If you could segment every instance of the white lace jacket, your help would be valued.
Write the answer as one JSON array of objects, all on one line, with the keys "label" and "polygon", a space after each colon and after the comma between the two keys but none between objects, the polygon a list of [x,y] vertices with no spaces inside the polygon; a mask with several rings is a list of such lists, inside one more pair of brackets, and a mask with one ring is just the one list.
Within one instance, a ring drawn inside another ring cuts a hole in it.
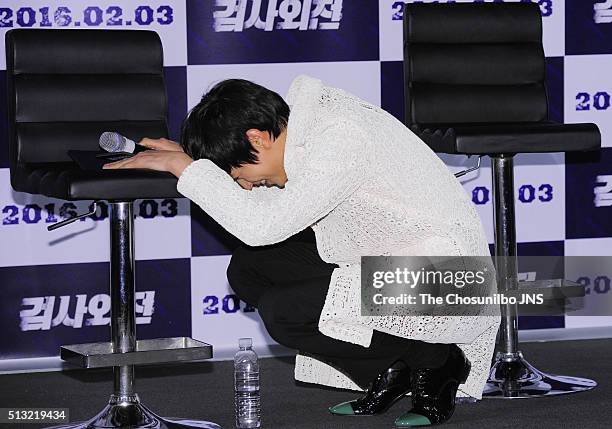
[{"label": "white lace jacket", "polygon": [[[287,131],[284,161],[288,180],[284,188],[257,187],[250,191],[242,189],[230,176],[207,159],[196,160],[185,169],[177,183],[178,191],[198,205],[230,233],[251,246],[267,245],[282,241],[310,226],[314,228],[319,253],[323,260],[341,266],[334,270],[319,324],[321,333],[334,338],[368,347],[374,329],[403,337],[431,342],[458,343],[472,364],[472,369],[466,382],[459,387],[458,396],[469,396],[480,399],[488,373],[500,319],[499,312],[474,316],[437,316],[425,317],[377,316],[360,316],[360,256],[364,255],[489,255],[487,240],[479,217],[461,184],[433,151],[409,129],[387,112],[340,89],[324,86],[320,80],[301,74],[291,84],[286,99],[291,108]],[[357,390],[362,390],[346,376],[325,363],[299,353],[296,358],[295,379],[302,381]]]}]

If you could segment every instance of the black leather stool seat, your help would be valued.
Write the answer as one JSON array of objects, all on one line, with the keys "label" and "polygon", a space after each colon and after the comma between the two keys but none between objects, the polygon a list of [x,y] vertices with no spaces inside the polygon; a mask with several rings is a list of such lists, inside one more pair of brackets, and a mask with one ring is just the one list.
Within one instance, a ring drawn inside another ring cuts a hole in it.
[{"label": "black leather stool seat", "polygon": [[469,155],[562,152],[597,150],[600,148],[600,133],[597,125],[590,123],[568,124],[562,124],[550,121],[540,122],[482,123],[440,124],[411,124],[410,129],[422,139],[436,152],[452,154],[465,154]]},{"label": "black leather stool seat", "polygon": [[99,151],[98,140],[103,131],[116,131],[135,141],[148,137],[153,138],[168,137],[167,117],[168,103],[164,77],[162,44],[158,33],[147,30],[140,31],[122,30],[15,29],[6,33],[9,133],[9,159],[12,188],[17,191],[69,200],[93,200],[128,201],[143,198],[182,198],[176,189],[177,179],[170,173],[143,169],[107,170],[84,170],[71,160],[68,151]]},{"label": "black leather stool seat", "polygon": [[81,200],[92,199],[126,201],[144,198],[183,198],[176,189],[176,177],[169,173],[142,169],[125,169],[96,171],[82,170],[74,163],[49,163],[36,165],[32,164],[18,166],[13,173],[12,179],[19,183],[19,189],[23,192],[34,194],[40,194],[66,200]]},{"label": "black leather stool seat", "polygon": [[601,136],[597,126],[591,123],[563,124],[550,121],[546,81],[547,69],[542,40],[542,17],[538,3],[407,3],[404,10],[404,53],[405,123],[436,152],[469,155],[496,155],[505,154],[586,151],[599,149]]}]

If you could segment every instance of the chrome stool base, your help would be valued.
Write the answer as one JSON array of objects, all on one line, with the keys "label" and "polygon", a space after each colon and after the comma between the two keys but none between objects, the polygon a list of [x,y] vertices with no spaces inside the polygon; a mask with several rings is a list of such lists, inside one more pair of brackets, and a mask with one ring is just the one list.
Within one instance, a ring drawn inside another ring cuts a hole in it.
[{"label": "chrome stool base", "polygon": [[157,415],[141,403],[137,394],[122,397],[112,394],[108,404],[98,415],[88,421],[79,422],[66,425],[54,426],[46,429],[105,429],[114,428],[137,429],[170,429],[191,428],[222,429],[219,425],[211,422],[178,418],[165,418]]},{"label": "chrome stool base", "polygon": [[530,364],[519,350],[511,360],[504,359],[504,354],[499,351],[496,355],[496,360],[491,369],[488,382],[485,386],[482,396],[488,398],[511,399],[520,398],[543,397],[574,393],[590,390],[597,386],[597,382],[591,379],[544,373]]}]

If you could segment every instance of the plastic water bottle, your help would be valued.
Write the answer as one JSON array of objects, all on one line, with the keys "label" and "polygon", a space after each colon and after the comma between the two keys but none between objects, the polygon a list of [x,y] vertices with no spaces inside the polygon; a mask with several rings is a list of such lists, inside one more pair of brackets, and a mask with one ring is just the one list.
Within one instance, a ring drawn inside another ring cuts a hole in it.
[{"label": "plastic water bottle", "polygon": [[239,351],[235,354],[234,361],[235,405],[236,427],[242,429],[255,428],[259,428],[261,424],[260,401],[259,367],[257,354],[252,349],[252,338],[239,338]]}]

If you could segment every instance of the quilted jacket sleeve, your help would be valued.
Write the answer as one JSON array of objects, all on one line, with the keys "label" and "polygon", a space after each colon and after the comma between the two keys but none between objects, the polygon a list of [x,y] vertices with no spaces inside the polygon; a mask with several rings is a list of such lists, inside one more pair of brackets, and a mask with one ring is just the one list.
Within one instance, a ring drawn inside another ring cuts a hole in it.
[{"label": "quilted jacket sleeve", "polygon": [[182,172],[177,184],[177,190],[200,207],[230,233],[248,245],[259,246],[280,242],[311,225],[326,215],[358,188],[367,177],[368,167],[367,151],[368,143],[366,133],[357,125],[348,120],[342,120],[317,131],[318,141],[313,143],[302,166],[294,177],[289,177],[284,188],[261,188],[251,191],[243,189],[225,172],[208,159],[200,159],[193,162]]}]

